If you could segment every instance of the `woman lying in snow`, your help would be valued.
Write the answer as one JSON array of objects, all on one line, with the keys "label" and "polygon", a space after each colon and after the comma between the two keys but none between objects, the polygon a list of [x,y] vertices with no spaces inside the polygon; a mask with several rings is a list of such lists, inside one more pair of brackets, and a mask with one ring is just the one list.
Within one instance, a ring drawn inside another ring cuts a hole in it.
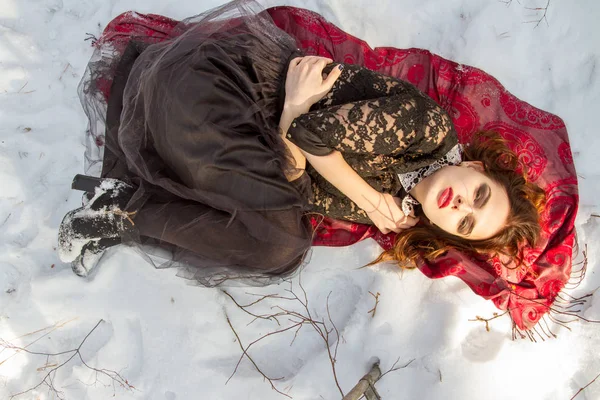
[{"label": "woman lying in snow", "polygon": [[[375,225],[383,232],[399,232],[394,249],[378,259],[395,259],[399,264],[414,263],[418,257],[433,259],[449,249],[507,254],[519,260],[521,243],[534,244],[540,233],[538,216],[545,199],[543,190],[526,180],[516,156],[496,134],[480,134],[463,150],[449,116],[438,104],[411,84],[355,65],[333,63],[329,59],[301,54],[294,39],[276,27],[266,13],[254,13],[246,8],[249,2],[234,2],[205,14],[199,21],[185,21],[182,35],[150,46],[132,41],[119,61],[106,114],[106,144],[101,181],[88,204],[67,214],[59,230],[60,259],[71,263],[76,274],[85,276],[94,268],[105,249],[118,243],[134,241],[168,251],[174,265],[187,267],[187,277],[201,280],[216,270],[230,278],[287,276],[301,265],[314,235],[308,217],[316,213],[333,218]],[[92,73],[103,65],[96,61],[89,64]]]}]

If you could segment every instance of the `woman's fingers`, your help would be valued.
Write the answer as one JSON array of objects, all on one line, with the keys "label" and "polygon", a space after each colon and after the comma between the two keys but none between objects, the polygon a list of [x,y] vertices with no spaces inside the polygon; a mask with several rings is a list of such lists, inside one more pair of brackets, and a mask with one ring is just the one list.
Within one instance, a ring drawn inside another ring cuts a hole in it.
[{"label": "woman's fingers", "polygon": [[343,64],[339,64],[339,65],[333,68],[325,79],[323,83],[324,87],[329,91],[333,86],[335,82],[340,76],[342,72],[343,68]]},{"label": "woman's fingers", "polygon": [[400,203],[397,198],[392,198],[392,196],[387,194],[383,194],[385,202],[377,209],[379,215],[373,215],[373,218],[377,221],[376,224],[382,233],[386,234],[392,231],[398,233],[404,230],[409,229],[416,225],[419,221],[419,217],[414,217],[414,213],[408,216],[404,215],[400,207]]},{"label": "woman's fingers", "polygon": [[296,57],[290,61],[290,66],[296,66],[302,61],[304,57]]},{"label": "woman's fingers", "polygon": [[409,216],[405,216],[405,217],[396,223],[399,225],[404,225],[408,227],[412,227],[416,225],[418,223],[419,219],[420,218],[417,218]]},{"label": "woman's fingers", "polygon": [[321,65],[324,67],[329,64],[333,62],[333,60],[329,58],[321,57],[317,57],[315,61],[314,60],[314,64]]},{"label": "woman's fingers", "polygon": [[409,229],[413,227],[419,222],[419,218],[411,217],[412,216],[407,216],[402,219],[396,222],[396,226],[401,230],[404,230]]},{"label": "woman's fingers", "polygon": [[329,58],[318,56],[304,56],[306,57],[302,57],[302,63],[311,64],[315,64],[320,62],[324,62],[326,64],[325,65],[330,63],[334,61],[333,60]]}]

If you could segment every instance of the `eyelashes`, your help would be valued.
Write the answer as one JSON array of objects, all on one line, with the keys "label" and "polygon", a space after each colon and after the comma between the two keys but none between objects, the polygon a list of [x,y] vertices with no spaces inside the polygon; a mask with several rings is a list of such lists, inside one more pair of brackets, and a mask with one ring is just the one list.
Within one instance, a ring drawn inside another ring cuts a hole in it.
[{"label": "eyelashes", "polygon": [[468,215],[461,219],[459,226],[457,230],[461,235],[467,236],[471,233],[474,227],[474,223],[472,215]]},{"label": "eyelashes", "polygon": [[[481,208],[486,205],[489,200],[491,196],[491,188],[486,184],[481,184],[477,189],[475,193],[475,198],[474,198],[472,207]],[[467,236],[471,234],[475,226],[475,220],[472,212],[460,220],[457,232],[462,235]]]}]

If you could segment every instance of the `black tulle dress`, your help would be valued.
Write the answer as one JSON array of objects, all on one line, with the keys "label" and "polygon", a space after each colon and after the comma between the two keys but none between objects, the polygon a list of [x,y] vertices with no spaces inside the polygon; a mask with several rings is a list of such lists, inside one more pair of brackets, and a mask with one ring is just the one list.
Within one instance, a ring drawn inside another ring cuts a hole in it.
[{"label": "black tulle dress", "polygon": [[[136,189],[126,209],[134,213],[135,235],[128,235],[127,240],[137,242],[158,266],[180,266],[180,274],[204,285],[216,285],[233,279],[265,283],[289,275],[301,265],[311,244],[312,230],[306,215],[311,212],[362,223],[370,223],[367,215],[308,166],[307,172],[294,182],[287,182],[284,172],[288,167],[288,157],[279,133],[278,123],[285,97],[284,85],[288,62],[301,54],[293,38],[277,28],[266,13],[247,8],[248,1],[230,4],[183,22],[179,28],[183,33],[175,39],[151,45],[132,41],[121,58],[109,58],[94,59],[89,66],[90,78],[82,85],[84,97],[89,104],[98,98],[93,82],[106,69],[115,75],[106,112],[106,140],[101,161],[101,176],[127,182]],[[408,83],[348,64],[331,92],[307,113],[293,121],[287,137],[304,150],[315,155],[325,155],[335,149],[342,152],[347,162],[374,188],[396,195],[403,190],[397,175],[418,169],[445,155],[458,142],[450,118],[435,102]],[[92,130],[96,114],[88,107]]]}]

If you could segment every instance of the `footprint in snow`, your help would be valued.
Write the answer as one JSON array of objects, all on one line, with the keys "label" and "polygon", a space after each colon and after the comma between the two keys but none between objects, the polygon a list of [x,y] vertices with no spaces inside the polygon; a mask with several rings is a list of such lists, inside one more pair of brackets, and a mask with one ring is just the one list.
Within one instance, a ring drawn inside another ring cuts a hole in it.
[{"label": "footprint in snow", "polygon": [[461,346],[463,355],[469,360],[475,362],[487,362],[495,359],[502,347],[506,339],[505,335],[498,332],[492,331],[489,332],[479,327],[473,329],[464,339]]}]

